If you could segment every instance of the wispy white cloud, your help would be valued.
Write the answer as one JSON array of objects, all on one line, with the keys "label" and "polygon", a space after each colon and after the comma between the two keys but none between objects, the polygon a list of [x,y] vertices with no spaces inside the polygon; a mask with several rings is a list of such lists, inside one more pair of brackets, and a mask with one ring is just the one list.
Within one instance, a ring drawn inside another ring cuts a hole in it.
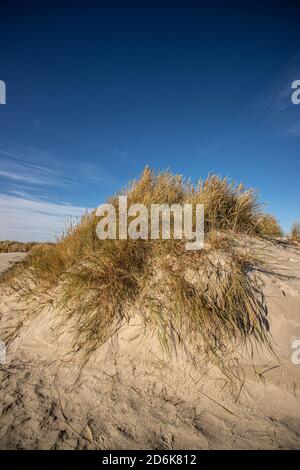
[{"label": "wispy white cloud", "polygon": [[32,176],[27,175],[9,171],[7,171],[0,169],[0,176],[13,180],[17,181],[21,181],[26,183],[37,184],[47,184],[46,182],[41,179],[36,178]]},{"label": "wispy white cloud", "polygon": [[55,203],[38,199],[31,199],[8,194],[0,194],[0,239],[16,239],[22,241],[28,241],[32,240],[41,241],[50,241],[54,240],[56,235],[61,234],[66,225],[67,220],[77,220],[86,212],[86,208],[64,203]]},{"label": "wispy white cloud", "polygon": [[115,186],[115,182],[99,167],[93,164],[87,162],[77,161],[69,162],[63,158],[57,156],[46,150],[40,150],[36,148],[24,145],[16,142],[12,147],[8,148],[0,147],[0,177],[5,178],[10,180],[21,181],[27,184],[31,184],[45,186],[56,186],[67,188],[75,187],[89,182],[100,183],[105,186],[111,188]]},{"label": "wispy white cloud", "polygon": [[48,151],[26,146],[15,142],[9,146],[0,146],[0,179],[1,183],[0,202],[0,239],[15,239],[23,241],[34,240],[42,241],[53,240],[56,234],[61,234],[65,226],[67,218],[78,218],[86,211],[85,207],[75,205],[62,201],[77,200],[80,195],[86,200],[85,195],[87,189],[93,187],[96,195],[99,190],[99,200],[95,201],[95,205],[100,204],[103,193],[103,188],[115,188],[115,184],[100,168],[93,164],[78,161],[68,162],[65,158],[60,158]]},{"label": "wispy white cloud", "polygon": [[29,194],[22,190],[11,190],[10,189],[9,194],[12,194],[19,197],[23,197],[28,198],[26,197],[30,198]]},{"label": "wispy white cloud", "polygon": [[34,127],[39,128],[43,127],[42,126],[39,120],[35,119],[34,118],[33,123]]},{"label": "wispy white cloud", "polygon": [[288,130],[288,134],[294,137],[300,137],[300,122],[297,123],[291,126]]},{"label": "wispy white cloud", "polygon": [[0,159],[0,177],[13,181],[31,185],[44,186],[58,186],[69,187],[74,184],[71,179],[61,171],[29,161],[22,159],[18,155],[0,148],[0,155],[3,155]]},{"label": "wispy white cloud", "polygon": [[291,96],[293,91],[291,87],[293,81],[300,78],[300,54],[297,54],[282,68],[277,77],[271,82],[268,90],[261,94],[256,103],[253,104],[253,107],[261,111],[266,113],[270,116],[279,112],[284,111],[292,107]]}]

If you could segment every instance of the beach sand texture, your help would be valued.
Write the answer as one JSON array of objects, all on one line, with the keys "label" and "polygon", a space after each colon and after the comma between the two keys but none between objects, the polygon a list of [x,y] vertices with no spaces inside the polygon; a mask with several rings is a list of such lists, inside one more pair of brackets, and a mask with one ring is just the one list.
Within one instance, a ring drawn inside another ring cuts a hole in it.
[{"label": "beach sand texture", "polygon": [[[294,246],[282,243],[272,247],[276,268],[286,275],[283,279],[265,278],[264,290],[268,304],[268,315],[278,359],[269,355],[254,353],[253,363],[242,351],[239,358],[246,377],[241,382],[233,384],[214,366],[204,368],[201,363],[192,364],[182,351],[170,359],[162,352],[156,335],[146,334],[137,314],[122,327],[114,343],[101,348],[81,371],[76,355],[70,353],[70,336],[68,328],[57,336],[56,315],[47,307],[33,320],[22,328],[8,347],[6,364],[1,365],[0,448],[5,449],[187,449],[283,449],[300,448],[300,366],[292,363],[292,341],[300,337],[300,250]],[[16,323],[22,312],[22,303],[16,294],[2,291],[0,304],[1,334]],[[13,253],[8,255],[0,255],[1,269],[6,269],[10,262],[19,260],[23,255]]]}]

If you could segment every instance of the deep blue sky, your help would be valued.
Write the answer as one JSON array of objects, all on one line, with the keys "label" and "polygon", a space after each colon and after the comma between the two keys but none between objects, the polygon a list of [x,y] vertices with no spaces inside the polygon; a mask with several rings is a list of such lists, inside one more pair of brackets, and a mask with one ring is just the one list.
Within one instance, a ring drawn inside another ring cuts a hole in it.
[{"label": "deep blue sky", "polygon": [[286,230],[294,220],[300,219],[300,154],[300,107],[291,103],[291,82],[300,78],[300,2],[233,2],[227,1],[187,2],[121,2],[66,1],[20,2],[2,0],[0,8],[0,79],[7,83],[7,104],[0,107],[0,238],[31,239],[49,239],[59,230],[66,215],[79,215],[83,209],[97,206],[110,194],[138,174],[146,164],[158,169],[169,168],[195,180],[211,171],[227,176],[259,189],[262,201],[268,203],[268,210],[277,216]]}]

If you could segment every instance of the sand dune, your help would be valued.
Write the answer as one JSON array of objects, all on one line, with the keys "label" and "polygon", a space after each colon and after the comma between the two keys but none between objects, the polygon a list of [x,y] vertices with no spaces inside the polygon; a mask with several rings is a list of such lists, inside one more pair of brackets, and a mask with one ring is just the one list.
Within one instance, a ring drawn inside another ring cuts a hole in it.
[{"label": "sand dune", "polygon": [[[293,339],[300,338],[300,250],[284,243],[272,248],[274,268],[285,275],[281,278],[263,277],[269,312],[268,316],[279,360],[268,354],[255,352],[253,361],[244,351],[236,351],[246,377],[235,383],[230,382],[215,366],[205,368],[200,362],[193,364],[182,351],[175,357],[169,358],[162,351],[155,335],[146,334],[138,315],[133,316],[129,324],[124,324],[114,342],[102,348],[81,371],[77,355],[71,353],[69,328],[58,336],[56,317],[48,307],[31,322],[23,327],[8,348],[7,363],[1,366],[1,397],[0,448],[53,449],[136,449],[140,448],[181,449],[261,449],[300,448],[300,365],[294,365],[291,360]],[[17,294],[1,292],[1,330],[3,334],[22,317],[22,304]],[[0,257],[6,267],[8,261],[17,258],[14,254]]]}]

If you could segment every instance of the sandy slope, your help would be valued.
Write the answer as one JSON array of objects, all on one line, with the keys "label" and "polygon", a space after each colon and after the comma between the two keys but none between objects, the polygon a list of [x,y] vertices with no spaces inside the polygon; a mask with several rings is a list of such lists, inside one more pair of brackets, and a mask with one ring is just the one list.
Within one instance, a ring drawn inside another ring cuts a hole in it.
[{"label": "sandy slope", "polygon": [[27,253],[16,252],[13,252],[9,253],[0,253],[0,273],[6,270],[10,267],[15,263],[20,261],[26,257]]},{"label": "sandy slope", "polygon": [[[70,354],[70,340],[67,330],[57,339],[54,312],[46,310],[25,328],[8,348],[7,364],[1,367],[0,448],[60,449],[75,448],[197,448],[201,449],[236,448],[300,448],[300,367],[291,363],[291,342],[300,336],[300,250],[282,245],[272,248],[275,269],[284,273],[285,279],[265,278],[265,291],[268,301],[269,319],[279,358],[278,362],[269,356],[255,354],[255,365],[244,353],[240,358],[246,375],[244,383],[231,384],[214,366],[207,371],[200,364],[192,365],[181,352],[177,358],[169,359],[162,354],[155,336],[146,336],[137,316],[121,329],[114,346],[103,348],[80,373],[77,358]],[[16,296],[2,293],[0,308],[2,332],[22,316],[22,306]]]}]

